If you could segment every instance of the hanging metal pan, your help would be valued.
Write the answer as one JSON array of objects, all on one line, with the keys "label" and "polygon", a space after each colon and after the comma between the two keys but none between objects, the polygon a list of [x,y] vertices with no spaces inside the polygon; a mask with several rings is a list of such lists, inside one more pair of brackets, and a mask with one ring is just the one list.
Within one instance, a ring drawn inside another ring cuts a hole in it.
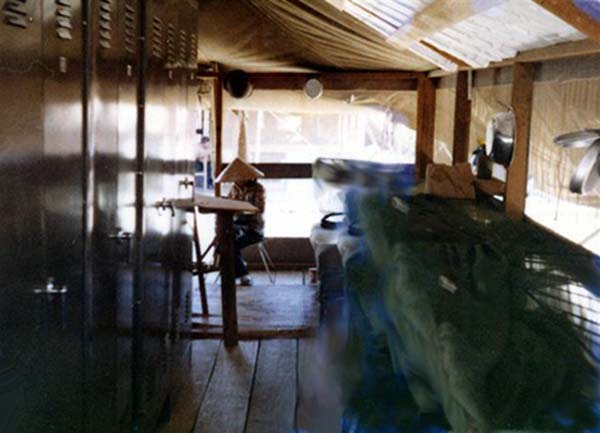
[{"label": "hanging metal pan", "polygon": [[513,110],[497,113],[488,123],[487,129],[486,146],[486,151],[491,159],[495,162],[504,166],[509,166],[512,161],[513,156],[515,132],[515,118]]},{"label": "hanging metal pan", "polygon": [[575,172],[572,177],[570,183],[570,191],[579,194],[588,194],[598,186],[600,186],[600,139],[597,139],[589,148],[578,165]]},{"label": "hanging metal pan", "polygon": [[600,139],[600,129],[583,129],[578,131],[561,135],[554,139],[554,143],[559,146],[567,148],[585,148],[589,146],[597,140]]}]

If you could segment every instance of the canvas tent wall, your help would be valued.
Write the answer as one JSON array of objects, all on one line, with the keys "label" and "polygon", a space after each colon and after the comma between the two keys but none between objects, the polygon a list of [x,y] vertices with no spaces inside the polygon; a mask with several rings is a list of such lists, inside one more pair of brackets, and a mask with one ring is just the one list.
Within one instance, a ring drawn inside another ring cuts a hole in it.
[{"label": "canvas tent wall", "polygon": [[[398,0],[383,3],[358,0],[236,0],[230,1],[208,0],[201,3],[199,62],[217,61],[226,70],[234,68],[266,72],[299,71],[399,70],[424,71],[432,78],[440,75],[434,70],[440,67],[451,70],[493,67],[474,71],[470,84],[470,130],[465,153],[470,153],[485,136],[485,127],[491,116],[510,104],[512,95],[512,72],[510,66],[513,61],[531,62],[542,61],[536,68],[532,114],[529,160],[527,211],[531,217],[561,232],[556,222],[562,214],[597,218],[598,196],[580,197],[568,192],[568,180],[582,151],[556,149],[551,140],[555,135],[585,127],[597,127],[598,109],[595,105],[598,75],[597,60],[553,61],[547,59],[569,56],[597,55],[600,51],[597,34],[598,2],[566,1],[562,11],[551,8],[552,3],[535,0],[500,0],[470,1],[436,0]],[[453,75],[439,79],[436,90],[434,162],[452,163],[456,96],[456,81]],[[235,102],[236,109],[253,110],[252,104],[293,105],[301,111],[328,109],[304,99],[300,95],[284,97],[285,92],[265,93],[256,92],[251,99]],[[403,96],[399,110],[411,126],[417,115],[417,102]],[[598,235],[571,234],[571,239],[589,246]],[[347,99],[348,95],[336,95],[326,91],[328,99]],[[364,93],[358,99],[368,104],[373,95]],[[531,200],[536,197],[543,199],[544,206]],[[501,178],[505,175],[500,170],[495,174]],[[383,103],[377,95],[375,103]],[[533,216],[534,209],[543,209]]]},{"label": "canvas tent wall", "polygon": [[[600,251],[600,197],[597,193],[586,196],[575,195],[569,191],[569,180],[586,149],[564,149],[555,145],[552,140],[558,135],[584,128],[597,128],[600,124],[600,109],[597,103],[600,97],[600,60],[596,55],[577,59],[551,61],[540,63],[537,68],[534,86],[528,172],[528,193],[526,214],[531,218],[596,252]],[[474,72],[471,93],[471,115],[469,153],[475,149],[479,140],[485,139],[486,125],[493,114],[503,110],[511,104],[512,76],[510,67]],[[452,147],[452,127],[455,92],[455,76],[447,76],[439,81],[436,114],[436,162],[451,163]]]}]

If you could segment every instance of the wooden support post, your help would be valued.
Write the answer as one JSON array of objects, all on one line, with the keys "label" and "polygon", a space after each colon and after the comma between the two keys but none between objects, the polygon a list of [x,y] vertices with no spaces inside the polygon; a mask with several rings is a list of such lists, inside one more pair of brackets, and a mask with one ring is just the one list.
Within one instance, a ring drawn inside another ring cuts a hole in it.
[{"label": "wooden support post", "polygon": [[218,226],[220,230],[219,237],[220,268],[221,278],[221,295],[224,345],[228,347],[237,345],[238,341],[237,305],[236,294],[234,252],[233,212],[220,212],[217,214],[218,222]]},{"label": "wooden support post", "polygon": [[453,150],[453,164],[467,162],[469,150],[469,141],[471,114],[471,102],[469,99],[469,71],[462,71],[457,74],[456,83],[456,93],[454,119]]},{"label": "wooden support post", "polygon": [[[222,171],[222,140],[223,136],[222,132],[223,128],[223,84],[221,78],[217,77],[214,81],[214,100],[213,111],[215,127],[214,135],[215,139],[215,162],[214,166],[215,180]],[[216,183],[214,184],[215,191],[215,196],[221,196],[221,185]]]},{"label": "wooden support post", "polygon": [[531,63],[514,63],[513,68],[512,97],[511,102],[516,121],[513,159],[508,171],[506,187],[505,206],[507,215],[511,218],[519,220],[524,218],[527,183],[530,129],[531,119],[535,65]]},{"label": "wooden support post", "polygon": [[432,79],[425,76],[420,76],[418,80],[417,125],[416,138],[416,159],[415,166],[417,178],[424,179],[427,165],[433,162],[434,142],[435,111],[436,105],[436,90]]}]

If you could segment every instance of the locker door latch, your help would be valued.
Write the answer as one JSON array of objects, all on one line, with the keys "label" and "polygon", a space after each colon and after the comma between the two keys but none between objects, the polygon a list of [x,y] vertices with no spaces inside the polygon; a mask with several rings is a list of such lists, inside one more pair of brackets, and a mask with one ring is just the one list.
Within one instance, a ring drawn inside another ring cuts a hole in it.
[{"label": "locker door latch", "polygon": [[62,295],[67,293],[68,289],[66,285],[60,285],[55,284],[55,280],[54,277],[48,277],[46,283],[44,287],[38,288],[33,290],[34,294],[41,295]]},{"label": "locker door latch", "polygon": [[125,241],[129,242],[133,236],[133,234],[132,233],[123,231],[121,228],[117,228],[115,233],[111,235],[107,236],[110,237],[108,238],[114,240],[118,243],[123,243],[121,242]]},{"label": "locker door latch", "polygon": [[185,179],[179,181],[179,184],[185,188],[188,189],[186,188],[190,187],[194,185],[194,181],[193,180],[189,180],[188,177],[183,178]]},{"label": "locker door latch", "polygon": [[114,241],[118,244],[121,245],[126,242],[125,263],[130,264],[131,262],[131,252],[132,250],[131,245],[131,241],[133,237],[133,233],[124,231],[120,227],[116,227],[116,233],[108,235],[108,238]]},{"label": "locker door latch", "polygon": [[169,209],[172,217],[175,217],[175,209],[172,202],[167,200],[164,197],[161,201],[156,203],[156,207],[158,211],[159,215],[162,215],[162,212],[168,209]]}]

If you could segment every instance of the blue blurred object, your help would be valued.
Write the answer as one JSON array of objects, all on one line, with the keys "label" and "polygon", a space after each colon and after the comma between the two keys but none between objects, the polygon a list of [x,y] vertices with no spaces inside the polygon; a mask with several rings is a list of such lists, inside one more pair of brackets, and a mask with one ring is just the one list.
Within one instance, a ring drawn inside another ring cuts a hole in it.
[{"label": "blue blurred object", "polygon": [[323,158],[319,158],[313,164],[313,178],[324,181],[331,184],[351,186],[363,188],[376,188],[380,191],[387,190],[399,194],[407,194],[415,185],[415,168],[414,164],[387,164],[358,160]]},{"label": "blue blurred object", "polygon": [[600,22],[600,0],[575,0],[574,2],[577,7],[585,13],[594,19],[595,21]]}]

